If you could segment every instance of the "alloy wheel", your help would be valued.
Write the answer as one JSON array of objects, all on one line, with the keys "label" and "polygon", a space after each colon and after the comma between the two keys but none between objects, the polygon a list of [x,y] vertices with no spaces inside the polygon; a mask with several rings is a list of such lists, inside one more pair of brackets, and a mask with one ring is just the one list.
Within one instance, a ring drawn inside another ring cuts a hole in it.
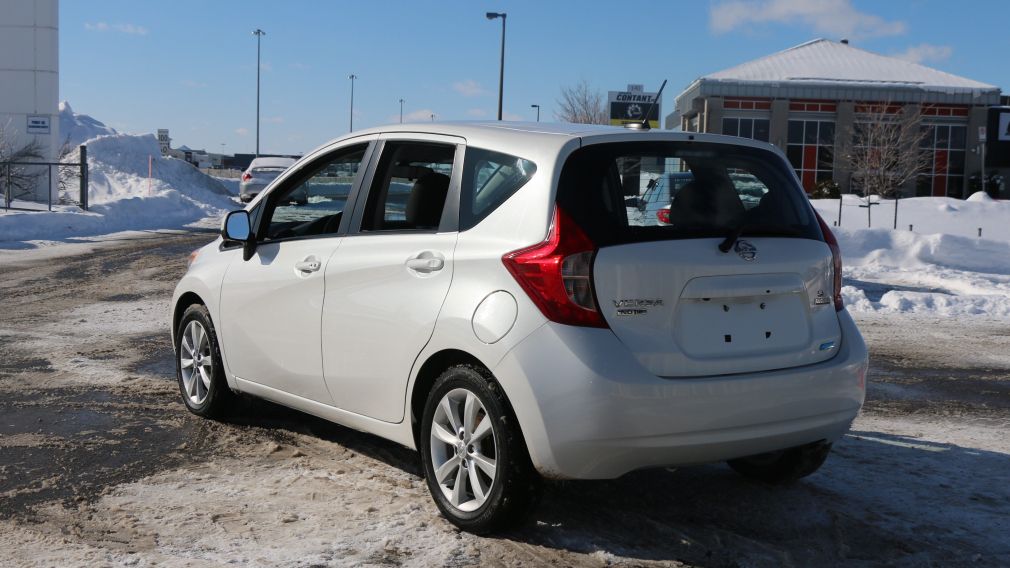
[{"label": "alloy wheel", "polygon": [[209,336],[205,328],[199,321],[193,320],[186,327],[181,337],[179,353],[181,374],[185,393],[192,405],[199,406],[205,402],[209,394],[213,370],[213,357],[211,353],[211,344]]},{"label": "alloy wheel", "polygon": [[435,480],[448,502],[460,511],[471,512],[481,507],[486,501],[494,486],[497,470],[497,454],[494,428],[485,406],[475,394],[467,389],[457,388],[447,393],[440,401],[433,415],[430,438],[430,449]]}]

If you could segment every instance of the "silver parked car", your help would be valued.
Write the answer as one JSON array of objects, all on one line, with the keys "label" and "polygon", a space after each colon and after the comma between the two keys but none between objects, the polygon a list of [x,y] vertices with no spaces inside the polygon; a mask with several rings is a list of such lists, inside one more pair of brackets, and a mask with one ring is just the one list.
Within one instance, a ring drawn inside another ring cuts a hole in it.
[{"label": "silver parked car", "polygon": [[[541,479],[613,479],[635,470],[725,461],[742,475],[769,483],[788,483],[816,472],[863,405],[868,357],[863,339],[843,303],[839,242],[810,204],[785,155],[770,144],[733,137],[677,132],[636,132],[612,127],[508,123],[429,123],[359,130],[315,150],[285,172],[246,207],[226,216],[219,239],[196,252],[172,299],[178,383],[187,409],[200,416],[219,417],[235,410],[234,392],[260,397],[416,449],[434,503],[453,524],[479,534],[503,529],[523,520],[537,500]],[[653,164],[656,178],[678,186],[663,197],[669,207],[665,225],[626,214],[626,188],[642,185],[641,163]],[[291,194],[308,190],[309,206],[291,206]]]},{"label": "silver parked car", "polygon": [[[240,191],[240,198],[242,202],[249,202],[284,171],[295,163],[296,159],[283,157],[258,157],[253,160],[241,176]],[[307,204],[307,193],[302,192],[302,194],[290,196],[292,201],[302,204]]]}]

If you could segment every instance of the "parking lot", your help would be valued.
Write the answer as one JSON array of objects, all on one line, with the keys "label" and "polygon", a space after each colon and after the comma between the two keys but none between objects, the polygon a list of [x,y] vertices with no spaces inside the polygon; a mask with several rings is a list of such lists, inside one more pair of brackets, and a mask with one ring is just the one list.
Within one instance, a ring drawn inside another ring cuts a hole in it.
[{"label": "parking lot", "polygon": [[533,521],[515,532],[486,539],[462,533],[441,518],[429,497],[414,453],[391,443],[263,402],[245,401],[231,422],[209,422],[188,414],[179,399],[168,329],[169,298],[190,251],[214,237],[207,233],[151,234],[96,248],[78,247],[72,256],[4,253],[0,302],[0,565],[249,565],[586,566],[623,565],[774,566],[804,565],[1003,566],[1010,564],[1010,332],[1004,321],[929,319],[911,315],[863,316],[859,322],[872,352],[865,411],[818,473],[789,488],[768,487],[739,477],[723,465],[637,472],[614,481],[550,483]]}]

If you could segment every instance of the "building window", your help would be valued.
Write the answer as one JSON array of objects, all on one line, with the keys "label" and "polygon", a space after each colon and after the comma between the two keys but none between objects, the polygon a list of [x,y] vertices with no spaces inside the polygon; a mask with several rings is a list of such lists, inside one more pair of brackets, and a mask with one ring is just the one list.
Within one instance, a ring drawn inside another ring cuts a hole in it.
[{"label": "building window", "polygon": [[801,181],[805,191],[810,192],[815,188],[817,182],[832,179],[834,141],[835,135],[835,123],[830,121],[804,120],[788,120],[788,134],[787,155]]},{"label": "building window", "polygon": [[921,144],[923,151],[931,153],[933,158],[930,169],[918,177],[916,191],[917,196],[945,196],[959,198],[963,197],[966,139],[966,125],[928,125],[923,127],[926,131]]},{"label": "building window", "polygon": [[789,111],[806,112],[829,112],[833,113],[837,111],[837,103],[831,101],[795,99],[790,101],[789,106]]},{"label": "building window", "polygon": [[769,130],[770,120],[759,118],[724,118],[722,125],[722,134],[734,136],[769,142]]},{"label": "building window", "polygon": [[763,98],[725,98],[723,104],[723,108],[728,109],[751,110],[771,110],[771,99]]}]

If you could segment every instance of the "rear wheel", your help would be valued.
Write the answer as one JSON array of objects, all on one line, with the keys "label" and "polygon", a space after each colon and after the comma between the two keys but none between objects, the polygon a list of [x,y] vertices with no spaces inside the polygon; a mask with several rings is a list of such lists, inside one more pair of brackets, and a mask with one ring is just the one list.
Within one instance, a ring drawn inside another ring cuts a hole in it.
[{"label": "rear wheel", "polygon": [[182,317],[176,339],[177,378],[182,396],[187,408],[195,414],[210,418],[222,418],[232,405],[234,396],[225,379],[222,361],[214,327],[206,307],[197,303],[188,307]]},{"label": "rear wheel", "polygon": [[818,470],[825,461],[833,444],[821,441],[811,444],[763,454],[728,461],[728,465],[737,472],[746,477],[772,484],[787,484],[809,475]]},{"label": "rear wheel", "polygon": [[452,523],[467,531],[482,534],[511,527],[522,521],[539,498],[540,480],[531,464],[521,432],[501,388],[485,370],[473,366],[462,365],[450,368],[437,379],[426,401],[420,435],[420,451],[428,486],[436,505]]}]

